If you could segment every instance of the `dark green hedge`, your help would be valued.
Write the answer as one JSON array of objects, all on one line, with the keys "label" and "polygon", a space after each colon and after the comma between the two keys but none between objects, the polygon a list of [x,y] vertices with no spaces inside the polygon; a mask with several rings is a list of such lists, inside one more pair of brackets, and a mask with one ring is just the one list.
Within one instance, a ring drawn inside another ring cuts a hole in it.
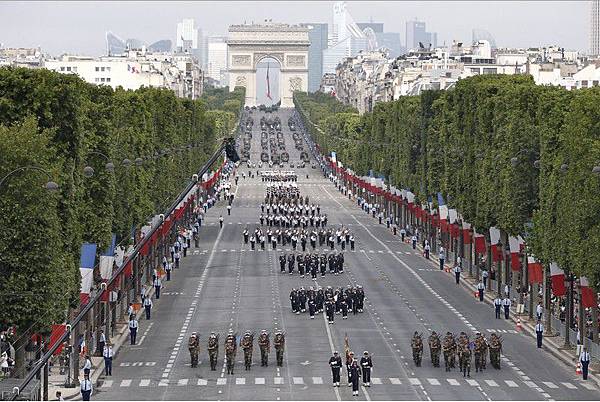
[{"label": "dark green hedge", "polygon": [[[600,270],[595,262],[600,260],[600,176],[592,173],[593,166],[600,165],[600,88],[569,91],[561,88],[535,85],[530,76],[491,75],[475,77],[459,81],[454,89],[447,91],[425,91],[419,96],[402,98],[393,102],[377,104],[373,112],[360,116],[359,130],[355,130],[357,114],[336,113],[344,106],[330,106],[334,99],[296,94],[295,99],[306,120],[311,120],[318,125],[316,139],[325,152],[336,151],[345,165],[364,175],[371,168],[390,177],[393,185],[411,189],[421,201],[441,191],[451,207],[456,207],[479,232],[486,232],[489,227],[496,226],[509,235],[527,234],[530,251],[544,262],[556,261],[563,267],[581,275],[586,274],[595,285],[600,279]],[[564,163],[569,167],[563,172],[560,168]],[[534,165],[535,160],[540,160],[538,169]]]},{"label": "dark green hedge", "polygon": [[[38,166],[50,171],[53,180],[61,186],[58,193],[48,193],[40,187],[49,179],[43,173],[32,171],[21,172],[9,177],[0,190],[0,324],[16,324],[23,328],[46,329],[49,324],[62,321],[69,305],[76,306],[79,298],[79,253],[82,242],[96,242],[101,252],[109,245],[111,233],[117,233],[119,240],[128,241],[132,227],[141,225],[152,215],[164,209],[183,188],[191,173],[198,170],[218,146],[216,138],[223,136],[223,130],[233,125],[244,98],[243,90],[225,94],[222,102],[229,103],[230,111],[207,115],[207,109],[217,109],[205,100],[178,99],[171,90],[147,88],[132,91],[88,84],[74,75],[64,75],[42,69],[0,68],[0,178],[19,166]],[[104,169],[107,159],[93,152],[104,153],[117,166],[113,174]],[[94,167],[95,173],[91,179],[83,177],[83,166]],[[128,169],[120,163],[126,158],[133,162]],[[142,166],[135,166],[134,160],[139,157],[144,159]]]}]

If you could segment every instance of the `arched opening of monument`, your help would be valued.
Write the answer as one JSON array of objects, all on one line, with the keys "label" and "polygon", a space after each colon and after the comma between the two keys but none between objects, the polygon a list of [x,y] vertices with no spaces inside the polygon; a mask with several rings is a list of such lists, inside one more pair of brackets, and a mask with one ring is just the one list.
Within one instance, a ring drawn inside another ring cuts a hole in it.
[{"label": "arched opening of monument", "polygon": [[272,57],[264,57],[256,64],[256,104],[261,105],[270,106],[279,103],[281,99],[280,90],[280,75],[281,66],[279,61]]}]

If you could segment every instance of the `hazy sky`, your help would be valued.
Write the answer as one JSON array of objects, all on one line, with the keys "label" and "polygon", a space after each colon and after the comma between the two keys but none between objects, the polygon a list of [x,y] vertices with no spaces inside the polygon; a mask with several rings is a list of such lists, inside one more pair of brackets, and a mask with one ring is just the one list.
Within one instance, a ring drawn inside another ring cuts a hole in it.
[{"label": "hazy sky", "polygon": [[[74,53],[101,55],[105,50],[104,32],[110,30],[123,38],[138,38],[149,43],[161,39],[175,40],[177,22],[184,18],[194,18],[202,30],[211,34],[226,34],[228,25],[253,21],[257,22],[269,18],[275,21],[292,23],[303,22],[330,22],[333,1],[273,1],[269,2],[247,1],[211,1],[183,2],[169,1],[71,2],[38,2],[0,1],[0,42],[6,47],[40,47],[51,54]],[[587,50],[589,46],[589,1],[349,1],[347,7],[357,22],[369,21],[383,22],[386,32],[399,32],[404,43],[406,21],[416,17],[426,21],[428,31],[438,32],[438,42],[457,40],[470,42],[472,28],[483,28],[494,34],[498,46],[524,47],[551,44],[559,44],[569,49]]]}]

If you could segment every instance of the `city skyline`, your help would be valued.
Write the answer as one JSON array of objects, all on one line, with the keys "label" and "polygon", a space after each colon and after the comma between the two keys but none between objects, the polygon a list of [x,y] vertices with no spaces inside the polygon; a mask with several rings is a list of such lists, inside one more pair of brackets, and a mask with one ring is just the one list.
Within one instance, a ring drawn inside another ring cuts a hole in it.
[{"label": "city skyline", "polygon": [[[194,19],[198,27],[207,35],[224,35],[231,24],[260,23],[265,19],[292,24],[307,22],[331,23],[332,2],[286,2],[286,8],[277,7],[275,2],[260,2],[260,7],[248,2],[209,3],[205,2],[169,2],[167,8],[163,2],[86,2],[0,2],[0,39],[5,47],[41,47],[43,51],[56,55],[66,53],[98,56],[105,53],[105,31],[118,32],[126,37],[144,37],[151,41],[168,38],[176,42],[176,24],[187,18]],[[347,7],[357,22],[383,22],[386,32],[400,32],[402,44],[406,42],[404,25],[415,18],[426,22],[428,31],[438,32],[438,45],[456,40],[469,41],[473,29],[485,29],[495,37],[499,47],[524,47],[557,44],[569,49],[589,51],[589,1],[571,2],[492,2],[478,3],[459,1],[451,2],[357,2],[349,1]],[[131,14],[138,13],[143,3],[144,18],[137,21],[131,18]],[[231,9],[238,10],[236,14],[227,13]],[[23,29],[29,34],[22,36]]]}]

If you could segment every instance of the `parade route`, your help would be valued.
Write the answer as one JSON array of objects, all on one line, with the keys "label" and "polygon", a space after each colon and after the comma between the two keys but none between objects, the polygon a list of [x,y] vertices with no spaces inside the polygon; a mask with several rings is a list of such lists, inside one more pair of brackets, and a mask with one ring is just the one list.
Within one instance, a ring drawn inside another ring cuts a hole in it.
[{"label": "parade route", "polygon": [[[314,281],[307,275],[280,273],[278,259],[281,253],[291,251],[290,246],[252,250],[243,240],[242,231],[256,229],[267,184],[258,176],[249,179],[246,164],[242,162],[236,172],[247,174],[231,187],[236,194],[229,217],[223,200],[208,210],[199,232],[200,244],[189,252],[154,304],[151,320],[140,319],[140,331],[143,335],[136,346],[124,345],[115,360],[112,377],[100,377],[93,398],[99,400],[487,400],[598,400],[600,393],[594,382],[584,382],[550,353],[536,348],[532,338],[516,330],[512,321],[494,318],[493,308],[477,299],[432,262],[406,244],[340,192],[318,167],[296,168],[299,189],[328,216],[328,228],[347,227],[357,239],[355,251],[345,250],[345,273],[336,276],[328,274]],[[432,366],[426,345],[421,368],[412,362],[411,337],[416,330],[426,339],[432,330],[441,334],[466,332],[472,336],[477,330],[487,337],[492,333],[501,334],[503,339],[502,369],[498,371],[490,366],[479,374],[472,365],[471,378],[466,378],[456,369],[449,372]],[[364,312],[343,319],[337,314],[333,326],[319,315],[312,321],[307,313],[297,315],[291,312],[289,296],[292,288],[316,286],[363,286],[366,295]],[[358,358],[367,350],[373,359],[371,387],[361,389],[357,398],[348,386],[345,365],[341,372],[341,388],[332,387],[328,360],[335,349],[343,358],[345,335]],[[255,333],[253,364],[251,371],[244,370],[243,353],[238,347],[234,376],[225,373],[223,341],[229,329],[241,335],[247,330]],[[271,332],[271,348],[268,367],[260,367],[260,353],[256,340],[262,328]],[[283,367],[276,367],[272,336],[275,330],[286,331],[286,344]],[[210,332],[220,333],[217,371],[210,371],[206,346]],[[286,123],[292,112],[288,109],[278,111],[291,161],[300,161]],[[200,335],[200,355],[198,368],[191,368],[186,342],[194,330]],[[255,110],[251,160],[257,163],[260,153],[260,126],[256,123],[264,113]],[[223,229],[219,227],[219,215],[224,217]]]}]

